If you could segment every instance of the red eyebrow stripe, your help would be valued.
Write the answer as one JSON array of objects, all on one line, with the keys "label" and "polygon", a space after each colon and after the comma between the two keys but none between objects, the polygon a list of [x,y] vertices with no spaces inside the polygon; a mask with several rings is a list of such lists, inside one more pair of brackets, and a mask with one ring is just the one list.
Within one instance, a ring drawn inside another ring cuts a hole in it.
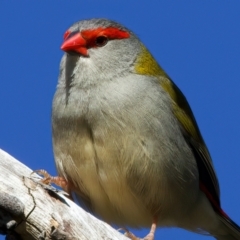
[{"label": "red eyebrow stripe", "polygon": [[97,37],[101,35],[103,35],[107,37],[107,38],[111,40],[114,39],[120,39],[129,38],[130,35],[129,32],[122,30],[121,30],[117,28],[110,27],[106,28],[99,28],[91,30],[85,30],[81,31],[81,34],[84,39],[89,40]]},{"label": "red eyebrow stripe", "polygon": [[70,34],[71,33],[70,30],[67,30],[64,34],[63,39],[65,40]]}]

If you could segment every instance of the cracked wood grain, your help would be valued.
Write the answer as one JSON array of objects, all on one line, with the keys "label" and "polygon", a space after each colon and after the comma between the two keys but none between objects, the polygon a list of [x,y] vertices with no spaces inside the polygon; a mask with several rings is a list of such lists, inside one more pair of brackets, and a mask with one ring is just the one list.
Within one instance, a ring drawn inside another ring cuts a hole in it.
[{"label": "cracked wood grain", "polygon": [[73,202],[50,186],[44,186],[33,180],[38,176],[36,174],[31,176],[32,170],[5,152],[0,149],[0,234],[8,235],[12,239],[32,240],[36,239],[45,240],[49,239],[58,240],[62,239],[69,240],[89,240],[87,239],[96,240],[127,240],[129,239],[117,231],[107,224],[99,220],[79,207]]}]

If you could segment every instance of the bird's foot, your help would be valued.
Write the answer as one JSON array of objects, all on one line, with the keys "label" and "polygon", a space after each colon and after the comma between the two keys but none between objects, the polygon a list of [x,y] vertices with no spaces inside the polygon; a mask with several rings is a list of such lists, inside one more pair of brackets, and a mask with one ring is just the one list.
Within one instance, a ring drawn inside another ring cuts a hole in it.
[{"label": "bird's foot", "polygon": [[31,174],[36,173],[40,175],[44,177],[43,178],[40,182],[44,184],[49,185],[54,184],[64,189],[67,189],[68,185],[68,184],[67,180],[62,177],[58,176],[56,176],[54,177],[49,174],[46,170],[40,169],[41,170],[36,170],[32,172],[33,173]]},{"label": "bird's foot", "polygon": [[72,199],[72,197],[70,189],[70,185],[68,181],[64,178],[59,176],[54,176],[56,177],[51,176],[46,170],[40,169],[41,170],[36,170],[31,173],[31,176],[34,173],[36,173],[43,177],[39,182],[42,184],[47,185],[55,184],[56,185],[64,190],[68,194],[70,199]]},{"label": "bird's foot", "polygon": [[139,238],[135,236],[135,235],[125,228],[120,229],[123,230],[125,231],[125,234],[123,234],[132,240],[154,240],[154,236],[157,226],[157,219],[158,218],[154,217],[151,227],[150,232],[143,238]]},{"label": "bird's foot", "polygon": [[154,234],[150,232],[150,233],[143,238],[139,238],[134,235],[134,234],[127,230],[124,235],[131,239],[132,240],[154,240]]}]

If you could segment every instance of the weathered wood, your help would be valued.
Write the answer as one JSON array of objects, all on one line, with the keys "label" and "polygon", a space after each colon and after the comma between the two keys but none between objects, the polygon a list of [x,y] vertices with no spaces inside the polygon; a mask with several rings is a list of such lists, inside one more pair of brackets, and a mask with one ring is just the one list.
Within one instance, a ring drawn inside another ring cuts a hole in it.
[{"label": "weathered wood", "polygon": [[90,214],[86,212],[62,194],[50,189],[45,188],[40,184],[32,180],[32,178],[37,178],[37,175],[29,176],[33,171],[0,149],[0,233],[15,236],[13,239],[21,239],[25,240],[38,239],[79,239],[83,240],[94,239],[98,240],[102,239],[123,240],[130,240],[126,237],[107,224],[99,220]]}]

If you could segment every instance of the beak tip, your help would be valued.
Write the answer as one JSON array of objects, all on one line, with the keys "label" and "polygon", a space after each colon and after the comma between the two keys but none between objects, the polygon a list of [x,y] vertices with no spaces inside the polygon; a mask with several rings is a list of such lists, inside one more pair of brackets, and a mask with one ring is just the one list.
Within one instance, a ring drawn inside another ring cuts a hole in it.
[{"label": "beak tip", "polygon": [[64,43],[63,43],[60,48],[62,51],[66,51],[66,47]]},{"label": "beak tip", "polygon": [[85,56],[89,55],[88,54],[86,43],[86,40],[82,37],[80,33],[78,33],[65,40],[62,44],[60,48],[61,50],[66,52],[69,51],[74,51],[79,53]]}]

